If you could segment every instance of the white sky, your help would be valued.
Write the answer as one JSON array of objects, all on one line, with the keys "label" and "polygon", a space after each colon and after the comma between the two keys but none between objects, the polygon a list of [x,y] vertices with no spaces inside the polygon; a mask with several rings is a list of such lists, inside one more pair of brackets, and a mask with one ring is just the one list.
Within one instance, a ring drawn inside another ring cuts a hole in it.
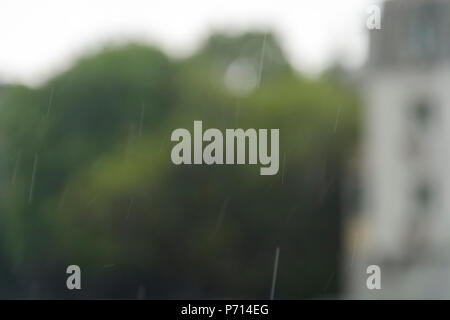
[{"label": "white sky", "polygon": [[312,73],[319,71],[338,57],[342,58],[351,66],[358,66],[364,61],[366,54],[366,8],[378,0],[172,0],[0,0],[0,82],[9,81],[18,81],[30,84],[38,84],[57,71],[66,67],[77,57],[87,50],[109,39],[119,39],[125,36],[143,39],[149,43],[158,45],[171,55],[181,55],[191,53],[212,30],[224,30],[243,31],[252,29],[273,30],[277,33],[292,63],[301,70]]}]

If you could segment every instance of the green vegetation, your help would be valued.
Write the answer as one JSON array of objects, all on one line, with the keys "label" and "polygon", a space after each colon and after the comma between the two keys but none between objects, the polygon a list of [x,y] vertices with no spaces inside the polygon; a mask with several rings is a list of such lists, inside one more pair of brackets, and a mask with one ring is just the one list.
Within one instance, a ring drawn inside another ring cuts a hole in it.
[{"label": "green vegetation", "polygon": [[[355,149],[358,135],[358,100],[352,92],[331,79],[313,80],[301,77],[291,68],[273,36],[251,33],[237,37],[216,34],[192,57],[174,61],[157,49],[138,44],[105,48],[101,52],[85,57],[38,89],[15,86],[6,87],[0,93],[0,266],[0,296],[28,298],[31,284],[37,282],[38,297],[135,298],[139,287],[146,287],[146,298],[268,298],[276,245],[281,247],[277,292],[277,298],[308,298],[337,293],[339,289],[340,228],[342,212],[340,202],[343,174],[348,158]],[[170,159],[170,134],[175,128],[191,126],[194,120],[202,120],[205,126],[217,128],[280,128],[280,172],[274,176],[261,176],[254,166],[174,166]],[[238,61],[252,71],[257,86],[246,93],[231,91],[224,80],[231,64]],[[82,291],[69,293],[65,287],[65,268],[70,264],[78,264],[82,270]]]}]

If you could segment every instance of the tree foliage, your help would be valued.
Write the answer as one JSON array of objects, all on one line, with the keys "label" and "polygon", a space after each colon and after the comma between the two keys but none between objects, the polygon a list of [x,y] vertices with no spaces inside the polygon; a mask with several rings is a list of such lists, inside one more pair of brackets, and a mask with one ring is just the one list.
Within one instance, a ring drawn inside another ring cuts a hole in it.
[{"label": "tree foliage", "polygon": [[[281,247],[277,298],[304,298],[336,293],[339,287],[340,224],[342,212],[340,202],[343,173],[347,160],[354,150],[358,135],[358,101],[353,93],[332,81],[313,80],[302,77],[290,66],[272,34],[249,33],[241,36],[213,35],[195,55],[175,61],[156,49],[140,44],[110,46],[77,62],[74,66],[35,89],[19,86],[9,86],[0,93],[0,277],[5,285],[0,291],[5,296],[28,297],[30,284],[37,280],[41,297],[134,298],[140,287],[145,287],[147,298],[265,298],[269,296],[275,248]],[[263,177],[255,166],[175,166],[170,159],[170,132],[179,127],[191,129],[194,120],[203,120],[204,126],[219,128],[280,128],[280,171],[277,176]],[[239,61],[255,84],[244,93],[233,91],[227,84],[227,74],[235,61]],[[78,264],[83,271],[83,291],[69,293],[64,286],[65,269],[68,264]]]}]

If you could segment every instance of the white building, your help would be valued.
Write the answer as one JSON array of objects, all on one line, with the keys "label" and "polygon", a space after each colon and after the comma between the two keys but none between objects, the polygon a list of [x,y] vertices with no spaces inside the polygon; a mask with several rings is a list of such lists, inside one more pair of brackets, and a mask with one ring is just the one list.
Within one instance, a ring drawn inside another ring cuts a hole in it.
[{"label": "white building", "polygon": [[[364,95],[365,100],[362,179],[364,195],[362,212],[349,223],[348,257],[345,269],[350,297],[359,298],[450,298],[450,0],[391,0],[384,4],[381,30],[370,31],[370,58],[365,72]],[[381,269],[381,290],[368,290],[366,284],[366,268],[370,265],[378,265]]]}]

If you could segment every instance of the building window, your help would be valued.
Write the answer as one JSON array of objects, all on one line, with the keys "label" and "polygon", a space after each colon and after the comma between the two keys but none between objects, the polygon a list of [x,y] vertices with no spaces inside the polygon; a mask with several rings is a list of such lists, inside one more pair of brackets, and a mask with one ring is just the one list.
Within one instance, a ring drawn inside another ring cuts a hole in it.
[{"label": "building window", "polygon": [[427,212],[430,210],[432,202],[433,202],[433,190],[431,184],[430,184],[426,182],[423,182],[418,184],[415,190],[415,201],[418,209],[422,211]]},{"label": "building window", "polygon": [[408,51],[406,56],[426,61],[431,61],[438,58],[439,44],[438,40],[439,14],[438,8],[433,4],[425,4],[424,6],[409,15],[407,22],[405,25],[407,32],[406,38]]},{"label": "building window", "polygon": [[425,100],[422,100],[417,103],[414,106],[412,112],[413,110],[413,115],[414,121],[419,127],[424,128],[429,127],[432,120],[434,111],[430,104]]},{"label": "building window", "polygon": [[428,138],[427,129],[432,127],[436,112],[435,107],[430,104],[427,99],[419,100],[408,109],[406,130],[405,139],[406,154],[410,157],[416,158],[418,156],[423,153]]}]

